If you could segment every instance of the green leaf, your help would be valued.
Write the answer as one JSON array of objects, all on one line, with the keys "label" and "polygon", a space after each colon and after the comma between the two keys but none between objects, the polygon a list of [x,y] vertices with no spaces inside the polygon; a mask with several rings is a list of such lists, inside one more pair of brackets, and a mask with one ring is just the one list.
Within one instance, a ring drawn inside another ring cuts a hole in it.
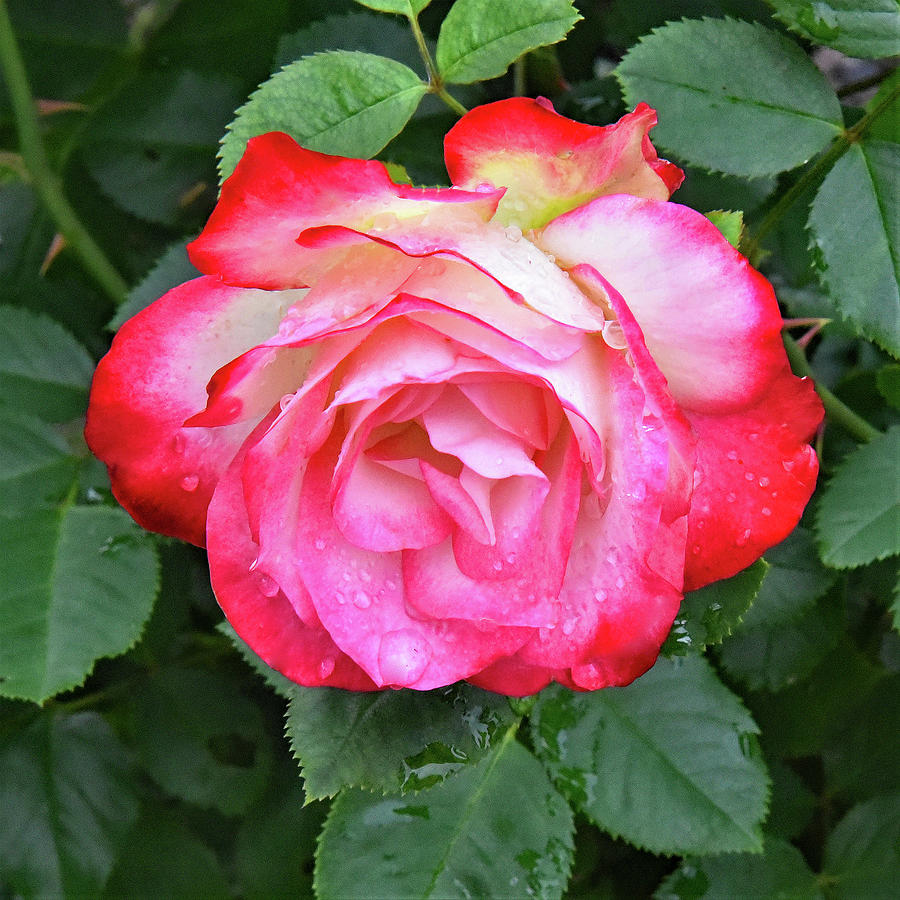
[{"label": "green leaf", "polygon": [[859,699],[854,716],[832,735],[824,748],[823,757],[830,796],[837,791],[845,792],[854,800],[867,799],[876,794],[900,790],[900,766],[896,765],[900,757],[900,674],[896,673],[884,678],[864,697]]},{"label": "green leaf", "polygon": [[0,516],[0,582],[6,587],[0,595],[0,674],[0,694],[42,702],[57,693],[81,684],[99,657],[121,654],[135,643],[152,608],[158,585],[158,561],[152,541],[121,509],[98,506],[68,506]]},{"label": "green leaf", "polygon": [[151,222],[175,226],[192,213],[204,214],[215,195],[215,158],[219,140],[243,96],[237,83],[222,76],[181,70],[144,72],[129,84],[95,116],[81,153],[86,167],[106,194],[123,210]]},{"label": "green leaf", "polygon": [[223,180],[233,171],[250,137],[272,131],[285,131],[306,148],[335,155],[370,158],[380,151],[404,126],[415,111],[427,88],[418,75],[405,65],[383,57],[353,51],[336,51],[305,58],[288,65],[261,86],[240,109],[222,141],[220,171]]},{"label": "green leaf", "polygon": [[128,835],[127,843],[112,872],[102,897],[106,900],[161,900],[228,900],[234,896],[214,852],[183,824],[183,817],[164,807],[152,806],[145,810]]},{"label": "green leaf", "polygon": [[436,63],[442,78],[450,83],[469,83],[491,79],[504,74],[509,66],[525,53],[538,47],[560,42],[581,18],[570,0],[531,0],[527,3],[505,4],[489,0],[456,0],[442,24],[437,42]]},{"label": "green leaf", "polygon": [[123,323],[159,298],[170,289],[202,274],[190,263],[184,242],[180,241],[169,247],[143,279],[130,291],[125,301],[119,308],[107,327],[116,331]]},{"label": "green leaf", "polygon": [[754,736],[759,730],[738,699],[721,684],[702,656],[669,659],[661,658],[650,671],[629,686],[580,695],[558,689],[543,691],[531,719],[535,748],[558,785],[590,819],[612,834],[653,852],[675,854],[738,851],[758,852],[761,848],[760,823],[767,809],[768,779]]},{"label": "green leaf", "polygon": [[134,699],[136,742],[142,761],[148,772],[166,791],[202,807],[217,809],[228,815],[240,815],[265,788],[272,760],[272,753],[258,707],[240,694],[232,680],[204,671],[169,667],[144,684]]},{"label": "green leaf", "polygon": [[896,201],[896,186],[900,177],[900,145],[885,141],[870,140],[853,144],[828,173],[812,203],[809,224],[821,279],[843,316],[856,326],[860,334],[877,343],[895,356],[900,356],[900,212]]},{"label": "green leaf", "polygon": [[775,17],[797,33],[814,43],[830,47],[855,58],[878,58],[896,55],[900,42],[900,8],[895,0],[809,0],[766,0],[775,10]]},{"label": "green leaf", "polygon": [[694,651],[700,651],[706,646],[719,643],[730,634],[750,607],[764,582],[768,566],[764,560],[759,560],[749,567],[731,578],[719,581],[685,595],[668,637],[662,649],[663,653],[670,656],[681,656]]},{"label": "green leaf", "polygon": [[0,404],[0,508],[6,513],[59,502],[66,496],[76,480],[81,460],[73,454],[59,433],[51,426],[34,417]]},{"label": "green leaf", "polygon": [[126,754],[101,716],[88,711],[74,715],[39,714],[25,727],[0,734],[0,883],[5,883],[15,897],[97,897],[139,811],[131,768]]},{"label": "green leaf", "polygon": [[705,213],[706,217],[714,224],[733,247],[738,248],[743,230],[743,215],[742,211],[720,210],[715,210]]},{"label": "green leaf", "polygon": [[728,675],[741,681],[753,690],[764,689],[777,691],[806,677],[838,642],[844,621],[843,605],[832,596],[827,596],[821,602],[805,608],[797,617],[776,623],[744,628],[743,623],[735,633],[723,643],[720,653],[720,660]]},{"label": "green leaf", "polygon": [[377,11],[400,14],[406,16],[417,16],[424,8],[428,6],[431,0],[355,0],[359,3],[364,6]]},{"label": "green leaf", "polygon": [[841,106],[822,74],[794,42],[757,24],[725,19],[703,19],[671,23],[655,30],[628,51],[616,71],[629,106],[644,100],[658,110],[660,122],[653,132],[654,144],[669,149],[689,164],[746,177],[768,175],[799,166],[823,148],[842,130]]},{"label": "green leaf", "polygon": [[[879,115],[871,122],[865,136],[867,141],[882,140],[896,143],[900,142],[900,129],[898,129],[898,113],[897,108],[900,103],[900,98],[895,93],[900,85],[900,69],[894,69],[884,80],[875,94],[865,106],[867,114],[881,108]],[[888,102],[892,95],[894,100]]]},{"label": "green leaf", "polygon": [[769,766],[772,780],[772,790],[769,814],[766,823],[766,832],[785,839],[797,838],[807,828],[818,804],[818,798],[795,771],[787,763],[777,760]]},{"label": "green leaf", "polygon": [[540,896],[548,899],[562,897],[571,865],[573,824],[571,812],[536,760],[515,740],[506,740],[481,763],[412,798],[381,797],[354,790],[343,792],[335,801],[319,843],[315,880],[318,896],[324,900],[364,898]]},{"label": "green leaf", "polygon": [[813,536],[810,530],[799,525],[783,542],[767,551],[766,558],[769,569],[751,608],[744,617],[737,631],[742,632],[751,628],[768,627],[773,628],[796,620],[809,610],[815,602],[827,592],[836,579],[836,574],[823,567],[819,559]]},{"label": "green leaf", "polygon": [[62,422],[83,414],[94,366],[88,354],[74,338],[51,318],[17,307],[0,306],[0,396],[6,404],[49,421]]},{"label": "green leaf", "polygon": [[878,391],[884,398],[894,409],[900,410],[900,364],[890,364],[881,368],[876,375]]},{"label": "green leaf", "polygon": [[823,490],[817,512],[816,523],[817,533],[824,563],[836,568],[853,568],[900,553],[900,427],[895,427],[866,445],[860,447],[845,458]]},{"label": "green leaf", "polygon": [[295,688],[289,708],[286,730],[294,753],[301,762],[307,796],[316,799],[332,796],[348,785],[384,792],[418,790],[440,781],[474,763],[488,752],[498,731],[506,727],[513,717],[505,698],[463,683],[448,688],[427,692],[407,690],[369,693],[358,693],[326,688]]},{"label": "green leaf", "polygon": [[900,793],[879,796],[852,808],[838,824],[826,840],[823,868],[830,887],[829,895],[837,900],[855,900],[860,897],[869,900],[890,900],[895,897],[900,873]]},{"label": "green leaf", "polygon": [[814,874],[799,851],[787,842],[774,837],[766,837],[763,853],[726,854],[703,858],[691,858],[684,861],[678,870],[668,877],[654,894],[654,900],[732,900],[743,897],[788,898],[792,900],[819,900],[823,897]]}]

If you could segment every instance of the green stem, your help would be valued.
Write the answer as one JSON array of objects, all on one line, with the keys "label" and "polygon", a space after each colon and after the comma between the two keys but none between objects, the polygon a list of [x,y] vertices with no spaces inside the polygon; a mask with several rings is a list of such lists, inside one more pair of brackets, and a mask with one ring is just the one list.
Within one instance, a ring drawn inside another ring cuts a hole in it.
[{"label": "green stem", "polygon": [[525,96],[526,92],[527,73],[526,72],[526,58],[524,55],[516,60],[513,65],[513,95],[518,97]]},{"label": "green stem", "polygon": [[409,14],[408,18],[416,43],[425,66],[428,79],[429,92],[436,94],[449,107],[460,116],[464,115],[469,111],[447,91],[439,74],[418,21],[417,16]]},{"label": "green stem", "polygon": [[843,130],[824,154],[808,169],[799,178],[779,199],[768,213],[755,231],[754,236],[747,241],[741,251],[750,258],[756,255],[765,236],[778,225],[787,212],[801,196],[825,177],[834,165],[854,143],[858,142],[872,124],[900,95],[900,85],[892,91],[873,109],[849,129]]},{"label": "green stem", "polygon": [[[829,421],[840,426],[859,441],[868,442],[880,436],[881,432],[847,406],[823,385],[814,379],[814,386],[823,403]],[[785,333],[783,337],[785,348],[793,371],[800,376],[812,377],[813,373],[803,350],[792,337]]]},{"label": "green stem", "polygon": [[127,293],[127,285],[89,233],[64,195],[60,178],[51,166],[41,138],[38,120],[25,68],[9,17],[5,0],[0,0],[0,67],[4,75],[15,118],[21,153],[33,187],[66,243],[79,257],[83,265],[109,297],[117,304],[123,301]]}]

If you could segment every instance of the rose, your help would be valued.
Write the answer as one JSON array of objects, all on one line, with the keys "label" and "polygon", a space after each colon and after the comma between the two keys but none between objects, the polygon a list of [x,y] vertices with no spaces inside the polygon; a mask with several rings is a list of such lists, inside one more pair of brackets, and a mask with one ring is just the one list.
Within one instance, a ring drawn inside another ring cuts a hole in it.
[{"label": "rose", "polygon": [[653,664],[686,590],[735,573],[792,530],[811,492],[818,466],[807,441],[822,415],[811,385],[791,375],[780,339],[781,318],[771,287],[702,215],[668,200],[683,174],[658,156],[647,138],[656,114],[644,105],[603,129],[564,119],[547,102],[519,98],[482,106],[463,117],[446,138],[446,158],[453,189],[419,189],[392,183],[381,163],[332,157],[306,150],[277,132],[252,139],[190,256],[205,276],[177,287],[123,326],[94,378],[86,434],[91,448],[109,467],[114,494],[142,526],[207,546],[214,591],[235,631],[270,665],[304,685],[434,688],[462,679],[512,696],[534,692],[553,680],[580,690],[628,683]]}]

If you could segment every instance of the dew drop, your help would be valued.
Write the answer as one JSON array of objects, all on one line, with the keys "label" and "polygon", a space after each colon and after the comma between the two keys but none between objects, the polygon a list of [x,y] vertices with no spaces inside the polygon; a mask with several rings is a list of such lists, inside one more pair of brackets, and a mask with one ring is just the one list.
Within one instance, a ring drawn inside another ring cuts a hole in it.
[{"label": "dew drop", "polygon": [[267,597],[271,598],[277,595],[279,591],[279,586],[271,577],[264,573],[260,573],[258,580],[258,588],[261,594]]},{"label": "dew drop", "polygon": [[514,225],[510,225],[503,230],[507,239],[513,242],[517,242],[522,238],[523,234],[522,229]]},{"label": "dew drop", "polygon": [[761,476],[758,482],[760,487],[766,487],[769,485],[770,481],[769,477]]},{"label": "dew drop", "polygon": [[382,682],[389,685],[408,686],[417,682],[425,672],[432,655],[431,648],[424,636],[411,629],[401,629],[384,634],[380,642],[378,654],[378,664]]},{"label": "dew drop", "polygon": [[366,569],[360,569],[359,574],[360,580],[366,583],[371,582],[371,576],[370,572]]},{"label": "dew drop", "polygon": [[363,591],[358,591],[354,594],[353,603],[358,609],[367,609],[371,604],[371,599],[369,595]]},{"label": "dew drop", "polygon": [[576,623],[574,619],[566,619],[562,624],[561,628],[563,633],[568,636],[572,634],[575,629]]},{"label": "dew drop", "polygon": [[623,576],[618,576],[615,583],[616,588],[620,590],[624,588],[625,584],[625,580]]},{"label": "dew drop", "polygon": [[793,460],[782,460],[782,466],[786,472],[791,472],[794,468],[795,464]]},{"label": "dew drop", "polygon": [[181,454],[185,451],[186,441],[185,436],[179,433],[175,435],[171,443],[172,451],[176,454]]},{"label": "dew drop", "polygon": [[698,544],[694,544],[692,548],[692,554],[695,555],[700,555],[702,547]]},{"label": "dew drop", "polygon": [[736,545],[740,547],[746,546],[749,540],[751,533],[751,529],[746,529],[741,535],[736,538]]},{"label": "dew drop", "polygon": [[767,516],[767,517],[772,515],[772,511],[771,508],[767,507],[763,507],[761,510],[762,515]]},{"label": "dew drop", "polygon": [[748,481],[753,481],[755,478],[755,474],[749,471],[745,473],[745,479]]},{"label": "dew drop", "polygon": [[606,344],[613,349],[620,350],[627,348],[627,341],[621,325],[618,321],[612,320],[606,322],[602,329],[602,337]]},{"label": "dew drop", "polygon": [[327,656],[320,661],[318,669],[320,678],[325,679],[329,677],[333,672],[335,668],[335,658]]},{"label": "dew drop", "polygon": [[733,503],[737,500],[736,495],[734,492],[729,492],[726,496],[726,501],[729,503]]},{"label": "dew drop", "polygon": [[599,602],[605,601],[607,597],[607,592],[602,589],[596,589],[593,594],[595,600]]},{"label": "dew drop", "polygon": [[293,399],[295,395],[292,393],[287,393],[280,398],[279,405],[281,410],[283,411],[289,406]]},{"label": "dew drop", "polygon": [[394,591],[397,587],[396,582],[390,579],[385,581],[385,588],[389,591]]},{"label": "dew drop", "polygon": [[200,481],[199,475],[195,474],[190,474],[182,477],[180,484],[181,488],[187,492],[192,492],[196,490]]},{"label": "dew drop", "polygon": [[507,554],[505,558],[508,564],[514,564],[516,560],[516,554],[511,552],[511,553]]},{"label": "dew drop", "polygon": [[248,571],[251,573],[255,571],[258,566],[259,562],[259,556],[257,556],[250,565]]},{"label": "dew drop", "polygon": [[321,538],[317,538],[314,542],[315,549],[321,551],[325,549],[326,545],[325,540]]},{"label": "dew drop", "polygon": [[502,562],[500,560],[496,560],[492,563],[492,567],[494,571],[499,572],[502,570],[503,566]]},{"label": "dew drop", "polygon": [[734,450],[730,450],[726,455],[728,459],[733,461],[738,459],[738,453]]}]

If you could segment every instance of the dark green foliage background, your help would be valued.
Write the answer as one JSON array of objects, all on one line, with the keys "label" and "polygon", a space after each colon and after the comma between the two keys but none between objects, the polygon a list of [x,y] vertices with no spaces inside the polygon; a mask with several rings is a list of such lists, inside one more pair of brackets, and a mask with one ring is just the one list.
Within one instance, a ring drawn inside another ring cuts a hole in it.
[{"label": "dark green foliage background", "polygon": [[[1,0],[25,62],[50,174],[127,289],[104,284],[74,241],[59,251],[32,155],[20,146],[9,77],[0,86],[0,897],[559,897],[580,898],[893,897],[900,877],[900,517],[900,337],[897,77],[885,57],[900,50],[900,14],[896,0],[668,0],[638,4],[628,0],[266,0]],[[676,200],[708,214],[774,282],[787,317],[828,322],[809,341],[789,342],[793,366],[823,387],[829,421],[817,444],[822,462],[821,484],[797,532],[740,575],[687,596],[657,666],[630,687],[580,695],[554,686],[520,702],[459,684],[438,691],[361,694],[298,687],[265,667],[223,622],[200,550],[141,532],[114,503],[104,468],[89,456],[81,435],[92,367],[124,319],[194,273],[183,246],[203,225],[248,136],[278,127],[320,151],[382,158],[420,184],[446,184],[440,141],[457,116],[450,107],[506,97],[516,90],[549,96],[564,115],[604,125],[643,99],[660,111],[654,144],[688,171]],[[817,67],[834,50],[861,57],[837,87]],[[438,73],[427,71],[405,16],[417,14]],[[857,78],[872,82],[868,95],[846,83]]]}]

